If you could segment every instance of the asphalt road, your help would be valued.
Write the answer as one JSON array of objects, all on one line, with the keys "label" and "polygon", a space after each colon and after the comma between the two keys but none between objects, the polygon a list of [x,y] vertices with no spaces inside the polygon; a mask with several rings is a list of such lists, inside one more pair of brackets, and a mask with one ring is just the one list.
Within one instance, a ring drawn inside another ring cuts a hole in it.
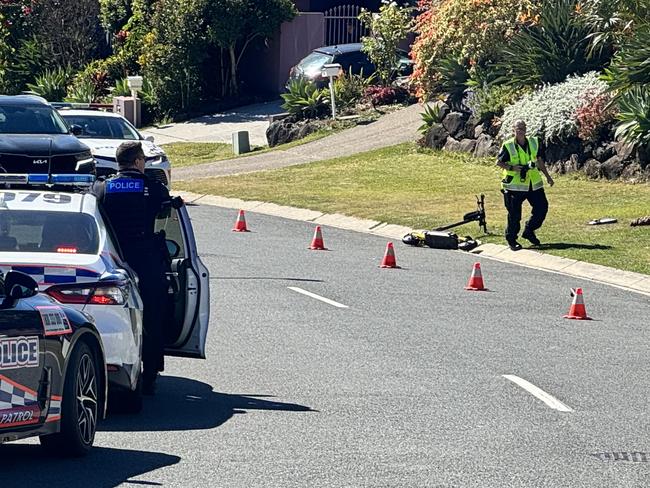
[{"label": "asphalt road", "polygon": [[[395,244],[399,269],[378,268],[387,241],[383,238],[323,227],[326,251],[307,251],[313,232],[312,224],[247,213],[250,234],[230,233],[236,212],[198,205],[190,209],[204,262],[212,272],[212,316],[207,361],[170,359],[156,397],[148,400],[140,416],[113,416],[102,424],[93,453],[84,460],[47,459],[33,440],[0,447],[1,487],[37,486],[305,487],[650,487],[647,353],[649,298],[591,282],[483,259],[481,263],[488,292],[464,291],[475,256]],[[584,288],[587,311],[595,320],[587,322],[563,320],[571,302],[570,287]],[[517,375],[552,396],[546,403],[502,375]],[[341,308],[288,288],[298,288],[347,306]],[[570,411],[558,411],[554,398]]]}]

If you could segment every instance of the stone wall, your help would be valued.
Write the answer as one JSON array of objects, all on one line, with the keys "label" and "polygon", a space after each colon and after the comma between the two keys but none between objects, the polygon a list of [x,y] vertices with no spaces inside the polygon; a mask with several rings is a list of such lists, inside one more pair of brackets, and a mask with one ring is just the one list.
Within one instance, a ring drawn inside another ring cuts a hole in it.
[{"label": "stone wall", "polygon": [[[560,143],[546,145],[546,165],[553,171],[563,174],[580,171],[592,178],[619,179],[632,182],[650,182],[650,149],[637,148],[625,143],[614,141],[610,130],[610,140],[603,140],[596,143],[586,143],[576,138]],[[433,125],[420,142],[427,147],[451,151],[460,151],[469,153],[476,157],[496,157],[503,142],[497,139],[498,128],[482,123],[469,113],[453,111],[445,104],[440,104],[441,122]]]}]

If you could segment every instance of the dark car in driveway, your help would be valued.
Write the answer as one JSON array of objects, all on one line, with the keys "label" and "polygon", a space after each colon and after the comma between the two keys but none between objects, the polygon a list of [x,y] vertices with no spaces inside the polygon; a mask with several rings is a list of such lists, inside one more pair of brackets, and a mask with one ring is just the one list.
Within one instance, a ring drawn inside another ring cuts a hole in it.
[{"label": "dark car in driveway", "polygon": [[40,174],[55,173],[95,173],[95,161],[89,148],[74,135],[75,128],[70,129],[56,110],[41,97],[26,95],[0,97],[0,171],[10,173],[36,173]]},{"label": "dark car in driveway", "polygon": [[[302,77],[307,78],[321,87],[327,86],[328,79],[322,77],[321,70],[325,64],[340,64],[345,73],[361,74],[365,77],[369,77],[376,71],[376,67],[362,50],[362,43],[352,43],[321,47],[314,50],[291,69],[289,81]],[[398,66],[396,66],[396,76],[409,76],[413,69],[413,63],[406,51],[398,50]]]},{"label": "dark car in driveway", "polygon": [[80,456],[87,453],[92,448],[98,420],[104,417],[106,401],[106,363],[100,336],[91,317],[70,307],[62,305],[44,293],[39,293],[36,281],[28,275],[17,271],[9,271],[5,276],[0,275],[0,444],[28,437],[39,436],[43,447],[54,455]]}]

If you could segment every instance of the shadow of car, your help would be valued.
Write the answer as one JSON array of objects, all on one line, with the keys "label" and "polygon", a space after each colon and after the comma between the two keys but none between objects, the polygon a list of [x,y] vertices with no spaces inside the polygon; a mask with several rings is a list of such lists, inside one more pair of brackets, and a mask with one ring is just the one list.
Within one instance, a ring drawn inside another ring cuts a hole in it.
[{"label": "shadow of car", "polygon": [[[314,50],[291,69],[287,85],[293,80],[303,77],[313,82],[320,88],[325,87],[329,80],[322,76],[321,72],[324,65],[333,63],[340,64],[342,69],[345,73],[360,74],[367,78],[375,74],[376,68],[362,49],[362,43],[352,43],[321,47]],[[413,71],[413,62],[406,51],[398,50],[398,64],[396,68],[396,77],[410,76]]]}]

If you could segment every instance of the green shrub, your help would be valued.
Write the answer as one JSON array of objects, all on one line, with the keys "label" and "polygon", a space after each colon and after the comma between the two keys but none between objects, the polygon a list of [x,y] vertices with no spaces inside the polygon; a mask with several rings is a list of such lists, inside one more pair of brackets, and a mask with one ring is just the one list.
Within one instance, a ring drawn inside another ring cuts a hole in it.
[{"label": "green shrub", "polygon": [[406,38],[413,28],[412,7],[401,7],[395,2],[383,2],[377,14],[364,9],[359,16],[360,20],[370,33],[362,38],[362,51],[366,53],[376,67],[376,72],[380,82],[385,86],[389,85],[394,78],[398,67],[398,53],[397,49],[400,42]]},{"label": "green shrub", "polygon": [[506,85],[493,85],[476,88],[467,103],[468,106],[474,115],[479,118],[480,122],[489,122],[496,117],[500,117],[506,107],[512,104],[526,92]]},{"label": "green shrub", "polygon": [[425,104],[425,109],[420,115],[424,123],[418,128],[418,131],[425,135],[433,125],[442,121],[442,116],[441,103]]},{"label": "green shrub", "polygon": [[560,83],[569,75],[580,74],[601,69],[604,61],[597,53],[590,57],[590,47],[589,36],[592,32],[590,28],[576,12],[577,0],[549,0],[541,14],[539,23],[525,27],[502,51],[501,58],[495,65],[503,74],[499,81],[511,85],[521,87],[533,87],[543,83]]},{"label": "green shrub", "polygon": [[502,124],[499,135],[504,139],[510,136],[514,122],[518,119],[522,119],[526,122],[530,134],[538,134],[545,142],[556,141],[563,141],[570,137],[576,137],[578,133],[578,126],[576,112],[588,92],[596,96],[607,91],[607,84],[600,80],[597,73],[592,72],[581,76],[570,76],[565,82],[553,85],[545,85],[533,92],[525,95],[515,103],[505,108],[504,113],[501,119]]},{"label": "green shrub", "polygon": [[51,102],[63,101],[67,93],[67,87],[71,79],[71,69],[59,67],[52,70],[47,69],[43,74],[37,76],[34,83],[28,83],[27,85],[31,93],[38,95]]},{"label": "green shrub", "polygon": [[375,77],[374,75],[368,78],[364,78],[363,73],[357,74],[353,74],[351,68],[348,73],[344,73],[335,80],[334,85],[334,90],[337,107],[344,109],[352,108],[362,100],[365,90],[371,84]]},{"label": "green shrub", "polygon": [[463,101],[470,77],[468,65],[454,56],[448,56],[438,60],[433,63],[434,68],[438,74],[438,81],[434,86],[435,92],[447,94],[450,107],[454,110],[460,110],[464,108]]},{"label": "green shrub", "polygon": [[66,102],[79,103],[91,103],[96,101],[99,97],[95,86],[91,80],[87,79],[81,79],[70,86],[67,95],[64,99]]},{"label": "green shrub", "polygon": [[609,68],[605,70],[603,78],[610,86],[614,91],[624,91],[629,89],[636,85],[650,84],[650,24],[644,28],[639,30],[622,48],[613,59]]},{"label": "green shrub", "polygon": [[290,81],[287,93],[281,94],[281,96],[284,101],[283,108],[292,115],[302,118],[316,118],[327,111],[327,95],[325,91],[320,89],[312,82],[302,77]]},{"label": "green shrub", "polygon": [[111,95],[115,97],[120,96],[130,96],[131,92],[129,88],[127,77],[122,79],[116,80],[114,85],[111,90]]},{"label": "green shrub", "polygon": [[639,146],[639,145],[650,147],[650,87],[638,85],[624,93],[618,98],[619,113],[617,117],[620,122],[617,126],[616,131],[616,137],[624,141]]}]

